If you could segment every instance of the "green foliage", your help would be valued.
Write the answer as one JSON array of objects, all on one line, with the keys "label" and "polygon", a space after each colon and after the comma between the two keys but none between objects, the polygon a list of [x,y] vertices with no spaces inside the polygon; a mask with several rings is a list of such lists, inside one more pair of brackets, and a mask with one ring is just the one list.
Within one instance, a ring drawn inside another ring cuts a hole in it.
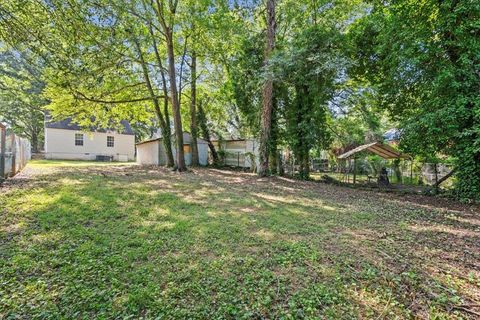
[{"label": "green foliage", "polygon": [[43,140],[43,126],[44,116],[42,108],[49,102],[42,95],[45,84],[42,78],[41,70],[36,69],[34,61],[36,58],[26,51],[22,52],[0,48],[0,121],[7,123],[16,133],[31,140],[33,151],[38,151]]},{"label": "green foliage", "polygon": [[329,118],[328,102],[333,96],[335,88],[335,79],[339,74],[343,60],[340,51],[339,45],[342,41],[340,34],[334,30],[326,30],[324,26],[317,26],[305,30],[290,43],[284,52],[279,53],[272,63],[277,75],[278,82],[285,87],[283,96],[277,97],[283,109],[282,114],[285,120],[285,140],[293,152],[301,167],[300,171],[301,177],[308,178],[309,160],[310,151],[314,148],[322,150],[328,148],[331,141],[331,132],[328,126]]},{"label": "green foliage", "polygon": [[360,76],[367,78],[375,87],[381,97],[383,107],[388,110],[393,117],[399,120],[403,131],[402,146],[406,151],[426,157],[433,157],[443,154],[455,157],[458,171],[457,190],[459,198],[480,199],[479,187],[480,183],[480,103],[478,91],[480,85],[479,68],[480,46],[478,42],[479,31],[480,5],[477,1],[456,1],[452,0],[439,2],[431,0],[416,1],[404,0],[389,4],[375,3],[370,14],[361,19],[354,29],[357,36]]},{"label": "green foliage", "polygon": [[256,35],[243,40],[241,44],[241,48],[233,58],[233,62],[235,70],[230,74],[235,102],[243,121],[242,127],[245,127],[251,134],[258,135],[260,123],[259,121],[262,102],[262,95],[261,91],[262,75],[258,70],[262,70],[264,62],[263,61],[263,37]]}]

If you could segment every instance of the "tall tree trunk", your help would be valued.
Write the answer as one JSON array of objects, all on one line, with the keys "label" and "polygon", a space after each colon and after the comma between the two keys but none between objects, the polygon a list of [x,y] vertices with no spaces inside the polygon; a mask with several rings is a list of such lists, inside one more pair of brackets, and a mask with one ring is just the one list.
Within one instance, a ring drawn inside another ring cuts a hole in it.
[{"label": "tall tree trunk", "polygon": [[191,54],[191,92],[190,115],[190,122],[191,140],[190,144],[191,148],[192,160],[192,166],[199,166],[199,160],[197,140],[197,122],[196,99],[196,82],[197,78],[196,69],[196,52],[193,50]]},{"label": "tall tree trunk", "polygon": [[172,145],[172,141],[171,140],[172,134],[170,125],[169,108],[169,101],[168,90],[165,82],[164,81],[163,88],[164,96],[164,100],[163,111],[166,125],[164,131],[164,135],[163,133],[164,138],[168,143],[164,142],[164,145],[166,149],[167,157],[167,166],[170,167],[174,167],[175,163],[173,155]]},{"label": "tall tree trunk", "polygon": [[203,139],[207,141],[213,160],[214,164],[218,164],[219,163],[219,159],[218,154],[215,147],[212,142],[210,136],[210,132],[208,127],[205,113],[201,102],[199,102],[198,107],[198,120],[200,128],[202,132],[202,135]]},{"label": "tall tree trunk", "polygon": [[310,168],[310,159],[309,152],[302,152],[301,159],[300,167],[300,171],[299,174],[301,179],[307,179],[309,178]]},{"label": "tall tree trunk", "polygon": [[[271,131],[271,120],[273,104],[273,80],[269,78],[266,81],[263,88],[262,101],[261,129],[260,138],[260,151],[259,149],[260,162],[258,172],[258,176],[267,176],[269,165],[268,166],[269,159],[269,143]],[[267,65],[275,44],[275,0],[267,0],[267,38],[265,52],[265,65]]]},{"label": "tall tree trunk", "polygon": [[180,107],[176,76],[173,32],[175,16],[177,8],[178,1],[169,1],[167,6],[168,13],[166,12],[164,1],[156,0],[156,12],[158,19],[158,21],[162,27],[165,38],[168,60],[168,71],[169,77],[173,116],[176,141],[176,168],[179,172],[186,171],[186,169],[183,146],[184,144],[183,137],[183,131],[181,118]]},{"label": "tall tree trunk", "polygon": [[177,159],[176,167],[179,172],[186,171],[186,167],[185,163],[183,145],[184,145],[183,138],[183,133],[180,109],[176,80],[175,59],[173,39],[173,33],[169,27],[167,27],[166,34],[169,70],[170,86],[172,104],[172,108],[176,140],[176,161]]},{"label": "tall tree trunk", "polygon": [[[163,96],[163,116],[165,124],[165,128],[162,128],[163,141],[166,152],[167,158],[167,167],[174,167],[175,163],[173,155],[171,137],[172,135],[170,125],[170,121],[168,109],[169,100],[168,91],[165,73],[163,66],[162,59],[159,52],[154,32],[151,23],[148,27],[150,33],[157,63],[159,68],[159,72],[161,76],[162,84]],[[160,111],[160,108],[157,109]]]},{"label": "tall tree trunk", "polygon": [[[272,100],[272,105],[271,126],[271,130],[269,142],[269,169],[271,174],[278,174],[278,163],[279,153],[277,149],[278,141],[278,132],[279,128],[278,127],[277,112],[277,108],[278,102],[273,95]],[[274,89],[275,91],[275,86]]]}]

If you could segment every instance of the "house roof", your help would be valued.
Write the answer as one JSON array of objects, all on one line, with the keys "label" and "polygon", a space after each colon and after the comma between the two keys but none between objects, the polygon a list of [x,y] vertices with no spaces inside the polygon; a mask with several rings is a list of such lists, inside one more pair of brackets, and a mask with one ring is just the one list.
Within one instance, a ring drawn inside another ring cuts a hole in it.
[{"label": "house roof", "polygon": [[[191,141],[191,134],[188,132],[183,132],[183,137],[184,145],[189,145]],[[163,138],[159,137],[161,138],[155,138],[143,141],[136,144],[137,145],[139,145],[156,141],[159,141],[163,139]],[[208,142],[200,138],[197,138],[197,144],[208,144]],[[175,135],[173,134],[172,133],[172,138],[175,139]]]},{"label": "house roof", "polygon": [[[78,131],[86,129],[73,122],[71,118],[67,118],[63,120],[59,121],[52,121],[52,116],[46,113],[45,120],[45,127],[53,129],[74,130]],[[123,119],[120,123],[124,130],[120,131],[114,129],[108,128],[106,129],[94,127],[89,128],[88,131],[95,132],[106,132],[111,130],[116,131],[122,134],[129,135],[134,135],[134,132],[129,122]]]},{"label": "house roof", "polygon": [[383,134],[383,138],[387,141],[389,142],[392,141],[396,141],[400,140],[402,132],[398,129],[397,128],[393,128],[388,130]]},{"label": "house roof", "polygon": [[352,157],[358,153],[364,151],[369,151],[385,159],[411,158],[407,155],[399,152],[394,149],[391,146],[378,142],[362,145],[347,152],[343,154],[338,157],[340,159],[347,159]]},{"label": "house roof", "polygon": [[242,138],[238,139],[211,139],[212,142],[233,142],[250,141],[256,141],[256,139],[252,138]]}]

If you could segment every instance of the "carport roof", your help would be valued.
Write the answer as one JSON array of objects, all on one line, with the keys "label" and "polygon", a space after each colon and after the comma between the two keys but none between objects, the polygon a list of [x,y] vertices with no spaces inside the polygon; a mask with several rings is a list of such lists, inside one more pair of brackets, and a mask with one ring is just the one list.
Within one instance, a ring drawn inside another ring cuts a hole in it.
[{"label": "carport roof", "polygon": [[369,151],[385,159],[406,159],[411,158],[407,155],[399,152],[390,146],[379,142],[376,142],[368,144],[362,145],[347,152],[343,154],[338,157],[340,159],[347,159],[352,157],[358,153],[364,151]]}]

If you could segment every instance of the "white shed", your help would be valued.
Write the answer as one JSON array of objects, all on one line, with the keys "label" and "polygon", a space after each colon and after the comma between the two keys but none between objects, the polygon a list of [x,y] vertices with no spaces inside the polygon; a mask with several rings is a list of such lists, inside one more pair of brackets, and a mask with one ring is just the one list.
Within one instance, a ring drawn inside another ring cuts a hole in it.
[{"label": "white shed", "polygon": [[[166,165],[167,161],[166,153],[162,137],[149,140],[145,141],[136,144],[137,148],[137,163],[143,165]],[[200,165],[204,166],[208,165],[208,144],[204,139],[197,138],[197,143]],[[191,165],[192,156],[190,142],[191,144],[191,138],[190,133],[184,131],[183,136],[184,144],[183,146],[185,162],[187,166]],[[172,148],[174,159],[176,158],[176,144],[172,135]]]}]

